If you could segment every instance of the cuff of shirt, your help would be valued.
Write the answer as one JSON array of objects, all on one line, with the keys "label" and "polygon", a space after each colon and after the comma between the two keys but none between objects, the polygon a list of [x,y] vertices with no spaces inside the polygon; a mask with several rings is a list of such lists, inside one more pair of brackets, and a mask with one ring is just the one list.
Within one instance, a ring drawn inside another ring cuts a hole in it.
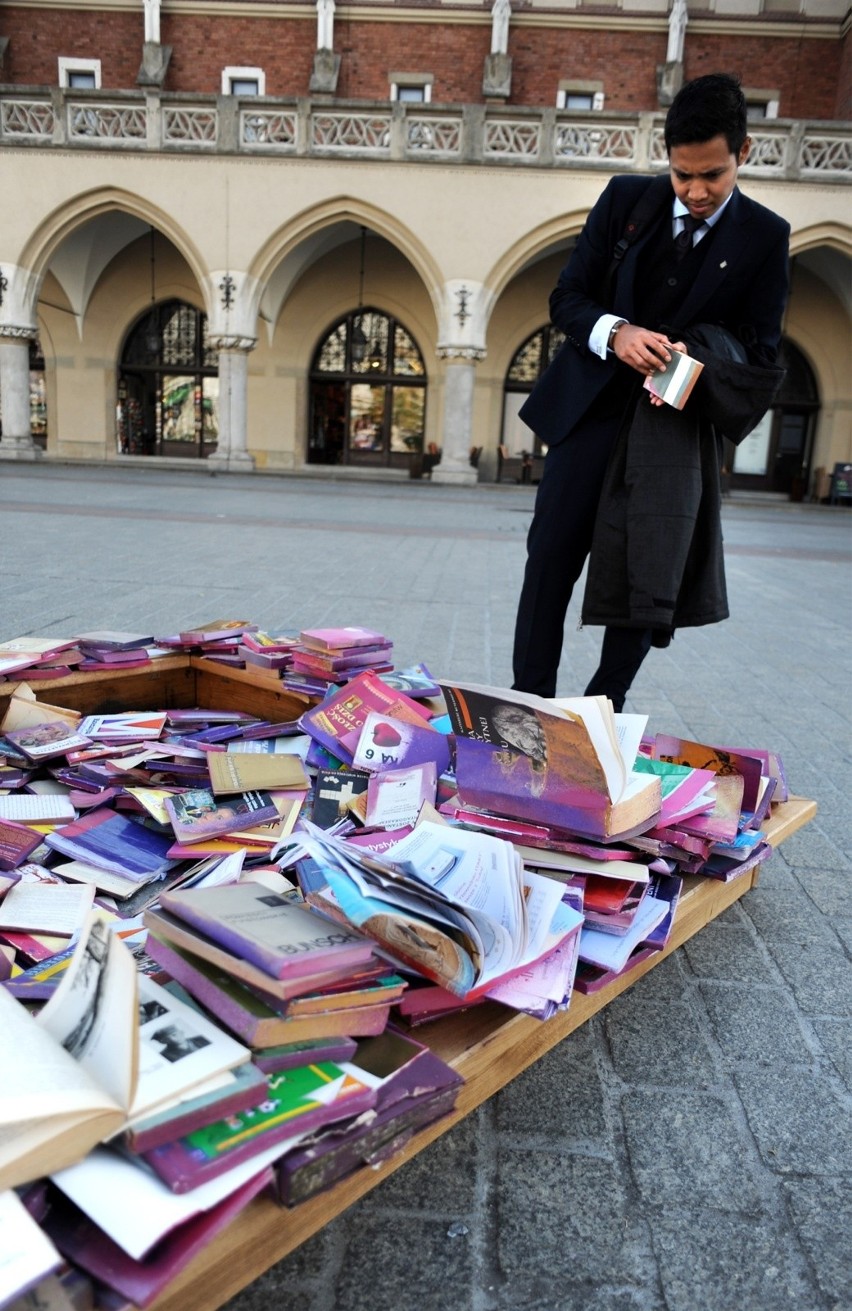
[{"label": "cuff of shirt", "polygon": [[605,360],[607,356],[607,344],[612,327],[617,323],[626,321],[621,317],[613,314],[605,314],[600,317],[595,324],[588,339],[588,346],[590,351]]}]

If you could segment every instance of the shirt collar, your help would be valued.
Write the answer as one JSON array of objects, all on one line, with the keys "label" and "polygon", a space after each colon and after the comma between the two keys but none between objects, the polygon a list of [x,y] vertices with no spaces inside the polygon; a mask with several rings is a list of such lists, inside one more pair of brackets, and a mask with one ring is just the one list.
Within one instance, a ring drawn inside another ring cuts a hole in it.
[{"label": "shirt collar", "polygon": [[[730,194],[714,213],[708,218],[703,221],[707,227],[712,227],[718,222],[732,198],[733,194],[733,189]],[[673,203],[673,220],[678,220],[688,213],[688,207],[676,196]]]}]

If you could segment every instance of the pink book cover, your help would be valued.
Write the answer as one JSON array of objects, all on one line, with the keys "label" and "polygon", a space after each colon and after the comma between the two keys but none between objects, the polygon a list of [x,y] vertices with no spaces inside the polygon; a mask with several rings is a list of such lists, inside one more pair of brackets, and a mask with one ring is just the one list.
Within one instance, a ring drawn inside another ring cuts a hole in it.
[{"label": "pink book cover", "polygon": [[45,1230],[63,1255],[109,1288],[127,1298],[137,1307],[145,1308],[160,1295],[195,1256],[274,1180],[272,1168],[268,1165],[219,1204],[180,1225],[164,1238],[141,1261],[131,1257],[79,1209],[66,1199],[53,1205],[44,1224]]},{"label": "pink book cover", "polygon": [[355,647],[372,646],[376,647],[390,645],[389,639],[377,631],[357,626],[346,626],[342,627],[312,628],[300,631],[300,643],[319,651],[334,651]]},{"label": "pink book cover", "polygon": [[302,729],[339,759],[351,764],[352,756],[341,744],[345,736],[361,729],[368,714],[372,711],[421,726],[431,718],[431,712],[409,697],[387,688],[378,677],[368,672],[359,675],[315,707],[305,712],[301,720]]}]

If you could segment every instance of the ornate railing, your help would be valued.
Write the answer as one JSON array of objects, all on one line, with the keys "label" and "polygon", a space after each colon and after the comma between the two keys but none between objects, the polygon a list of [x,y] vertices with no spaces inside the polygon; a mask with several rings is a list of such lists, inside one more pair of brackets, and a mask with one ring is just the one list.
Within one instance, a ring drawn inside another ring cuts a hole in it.
[{"label": "ornate railing", "polygon": [[[110,92],[8,87],[0,90],[0,145],[53,145],[62,147],[362,158],[555,168],[576,167],[643,171],[665,166],[662,113],[627,115],[473,105],[464,107],[380,102],[320,102],[302,98],[284,101],[132,92]],[[752,125],[752,154],[746,171],[761,177],[842,182],[852,178],[852,126],[846,123],[775,120]]]}]

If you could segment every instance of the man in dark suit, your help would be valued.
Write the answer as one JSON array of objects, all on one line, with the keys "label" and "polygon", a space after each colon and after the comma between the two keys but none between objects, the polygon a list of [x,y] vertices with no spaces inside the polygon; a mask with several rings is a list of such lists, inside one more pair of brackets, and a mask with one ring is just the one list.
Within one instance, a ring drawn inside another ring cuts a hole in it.
[{"label": "man in dark suit", "polygon": [[[711,324],[724,328],[738,340],[750,365],[772,366],[778,353],[787,287],[789,225],[777,215],[743,195],[736,186],[738,171],[749,155],[745,99],[736,78],[714,73],[685,84],[671,105],[664,127],[670,174],[661,178],[628,176],[612,179],[593,209],[550,299],[551,320],[568,338],[519,413],[549,447],[528,539],[528,557],[515,630],[514,687],[544,696],[554,696],[567,606],[590,549],[607,462],[620,432],[639,404],[661,404],[642,389],[645,378],[664,368],[692,324]],[[600,665],[585,693],[608,695],[617,711],[655,637],[652,629],[615,625],[605,628]]]}]

